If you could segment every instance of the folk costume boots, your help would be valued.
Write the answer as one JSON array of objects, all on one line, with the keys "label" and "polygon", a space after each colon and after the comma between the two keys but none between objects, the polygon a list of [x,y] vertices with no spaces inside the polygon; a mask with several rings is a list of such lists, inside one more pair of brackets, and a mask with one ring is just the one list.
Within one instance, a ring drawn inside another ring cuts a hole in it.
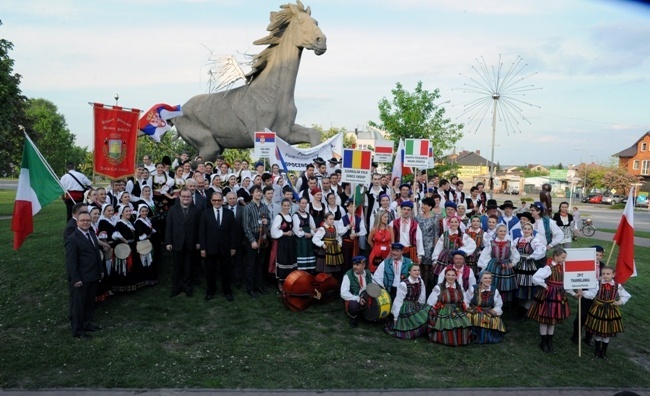
[{"label": "folk costume boots", "polygon": [[595,340],[595,344],[594,357],[596,358],[600,358],[601,353],[602,349],[602,345],[603,345],[602,341]]}]

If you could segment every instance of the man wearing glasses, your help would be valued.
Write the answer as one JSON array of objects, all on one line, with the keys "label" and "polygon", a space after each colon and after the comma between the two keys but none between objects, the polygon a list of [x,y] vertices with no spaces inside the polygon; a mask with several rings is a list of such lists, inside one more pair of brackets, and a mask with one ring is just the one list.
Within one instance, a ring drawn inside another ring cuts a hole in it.
[{"label": "man wearing glasses", "polygon": [[180,192],[180,202],[171,207],[168,213],[165,234],[166,246],[167,250],[172,252],[173,256],[172,285],[171,298],[177,295],[183,290],[189,298],[193,296],[192,269],[193,253],[199,249],[197,234],[200,216],[200,211],[196,206],[192,204],[192,194],[188,188],[184,187]]}]

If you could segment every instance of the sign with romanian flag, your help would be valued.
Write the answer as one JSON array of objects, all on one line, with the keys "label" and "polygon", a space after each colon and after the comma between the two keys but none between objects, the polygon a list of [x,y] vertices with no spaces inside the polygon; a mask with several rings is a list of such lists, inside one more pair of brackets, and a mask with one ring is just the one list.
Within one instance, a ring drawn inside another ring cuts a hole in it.
[{"label": "sign with romanian flag", "polygon": [[369,184],[371,181],[371,174],[372,152],[367,150],[361,150],[343,149],[343,155],[341,168],[342,170],[342,175],[341,182],[360,184]]},{"label": "sign with romanian flag", "polygon": [[597,287],[597,270],[598,262],[596,258],[596,248],[566,248],[567,255],[564,265],[564,289],[588,289]]},{"label": "sign with romanian flag", "polygon": [[374,162],[381,163],[388,163],[392,162],[393,158],[393,145],[394,145],[393,141],[385,140],[375,140],[375,145]]},{"label": "sign with romanian flag", "polygon": [[432,147],[431,142],[425,139],[405,139],[405,145],[404,166],[408,166],[427,170],[429,162],[429,148]]},{"label": "sign with romanian flag", "polygon": [[255,159],[259,159],[266,158],[271,159],[275,157],[276,139],[276,134],[267,129],[263,132],[255,132],[254,151],[254,155]]}]

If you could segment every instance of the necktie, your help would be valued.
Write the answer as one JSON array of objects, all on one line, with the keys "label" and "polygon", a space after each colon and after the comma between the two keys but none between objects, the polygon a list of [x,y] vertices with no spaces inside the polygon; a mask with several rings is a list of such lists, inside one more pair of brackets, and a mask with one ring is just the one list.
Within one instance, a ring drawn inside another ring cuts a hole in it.
[{"label": "necktie", "polygon": [[204,190],[201,190],[200,192],[203,198],[204,196],[205,198],[205,194]]},{"label": "necktie", "polygon": [[146,180],[144,180],[142,184],[145,185],[147,184]]},{"label": "necktie", "polygon": [[396,275],[400,273],[399,272],[400,265],[399,261],[395,261],[394,264],[394,271]]},{"label": "necktie", "polygon": [[220,226],[221,225],[220,210],[221,209],[216,209],[216,218],[217,224]]},{"label": "necktie", "polygon": [[181,208],[183,209],[183,213],[185,218],[187,217],[188,213],[188,209],[185,207]]},{"label": "necktie", "polygon": [[363,278],[360,274],[359,276],[359,280],[360,288],[363,288],[364,286]]},{"label": "necktie", "polygon": [[93,246],[95,246],[95,245],[90,235],[90,233],[86,233],[86,236],[89,241],[90,241]]}]

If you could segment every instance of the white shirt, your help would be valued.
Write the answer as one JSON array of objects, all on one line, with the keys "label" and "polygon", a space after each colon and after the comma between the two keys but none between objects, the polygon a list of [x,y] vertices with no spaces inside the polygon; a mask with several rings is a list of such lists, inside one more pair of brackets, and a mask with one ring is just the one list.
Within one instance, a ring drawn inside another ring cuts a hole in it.
[{"label": "white shirt", "polygon": [[[75,170],[71,170],[61,177],[61,183],[64,189],[70,191],[83,191],[85,186],[91,186],[92,184],[90,180],[86,176],[79,172]],[[77,178],[82,185],[79,184],[71,175]]]},{"label": "white shirt", "polygon": [[364,275],[359,275],[355,273],[354,274],[358,281],[360,276],[363,280],[363,284],[360,284],[359,295],[353,295],[350,291],[350,280],[346,273],[344,276],[341,283],[340,292],[341,298],[346,301],[353,301],[360,302],[360,295],[362,291],[365,291],[367,286],[365,274],[366,274],[368,270],[364,269]]},{"label": "white shirt", "polygon": [[[400,282],[398,286],[395,300],[391,309],[391,313],[393,314],[394,318],[398,318],[404,299],[406,296],[408,289],[405,282]],[[415,279],[409,276],[408,280],[412,283],[420,282],[420,296],[418,297],[418,301],[420,304],[424,304],[426,297],[426,288],[421,278]],[[400,278],[396,274],[396,278]]]},{"label": "white shirt", "polygon": [[[409,232],[410,228],[410,222],[415,220],[413,219],[406,219],[402,218],[400,222],[400,227],[399,238],[396,240],[401,243],[406,247],[411,247]],[[418,224],[416,231],[416,246],[417,256],[424,256],[424,250],[422,240],[423,239],[421,230]],[[393,222],[390,222],[389,226],[393,228]]]}]

